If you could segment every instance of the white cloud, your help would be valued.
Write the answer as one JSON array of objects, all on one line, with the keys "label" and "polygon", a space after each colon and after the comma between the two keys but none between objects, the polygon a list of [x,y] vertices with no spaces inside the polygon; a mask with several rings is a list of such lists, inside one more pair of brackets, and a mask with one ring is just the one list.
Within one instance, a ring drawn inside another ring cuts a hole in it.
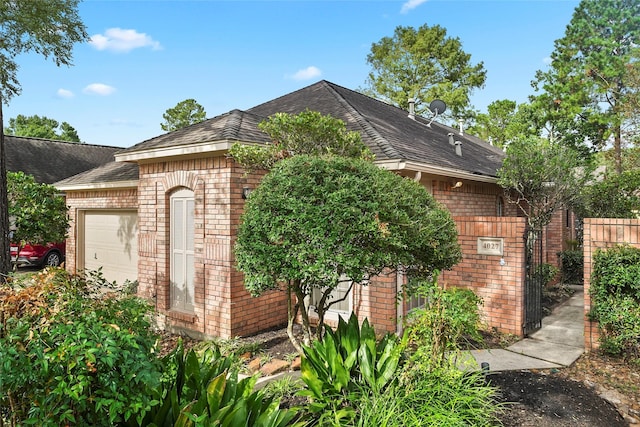
[{"label": "white cloud", "polygon": [[86,94],[93,95],[108,96],[117,90],[113,87],[105,84],[99,83],[92,83],[85,87],[82,91]]},{"label": "white cloud", "polygon": [[550,57],[546,57],[543,59],[543,63],[547,65],[550,65],[552,62],[552,58]]},{"label": "white cloud", "polygon": [[300,70],[291,76],[292,79],[297,80],[308,80],[319,77],[322,73],[320,69],[314,66],[310,66]]},{"label": "white cloud", "polygon": [[415,8],[428,1],[429,0],[409,0],[403,4],[400,12],[404,14]]},{"label": "white cloud", "polygon": [[125,53],[137,48],[149,47],[153,50],[159,50],[163,48],[160,44],[145,33],[139,33],[135,30],[131,29],[111,28],[106,30],[104,34],[98,34],[91,36],[89,43],[98,50],[106,50],[121,53]]},{"label": "white cloud", "polygon": [[60,98],[70,98],[74,97],[74,93],[72,91],[65,89],[61,88],[57,90],[57,96]]}]

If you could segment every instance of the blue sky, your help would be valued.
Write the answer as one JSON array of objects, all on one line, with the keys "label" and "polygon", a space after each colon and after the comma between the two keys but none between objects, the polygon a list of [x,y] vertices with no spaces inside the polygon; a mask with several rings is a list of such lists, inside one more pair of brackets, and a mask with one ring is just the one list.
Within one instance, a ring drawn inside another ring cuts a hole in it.
[{"label": "blue sky", "polygon": [[18,115],[39,115],[70,123],[85,143],[127,147],[161,134],[162,114],[182,100],[193,98],[204,107],[209,119],[235,108],[246,109],[324,79],[352,89],[363,88],[370,69],[365,60],[372,44],[393,33],[396,26],[442,25],[450,37],[458,37],[473,63],[483,62],[488,75],[485,88],[474,92],[472,102],[476,109],[484,110],[491,101],[505,98],[523,102],[533,91],[530,85],[536,70],[545,68],[555,40],[561,37],[579,1],[565,0],[389,0],[323,1],[291,0],[287,1],[147,0],[85,0],[80,6],[80,13],[92,41],[75,47],[73,67],[58,67],[34,53],[18,57],[18,76],[23,92],[4,107],[5,127],[9,119]]}]

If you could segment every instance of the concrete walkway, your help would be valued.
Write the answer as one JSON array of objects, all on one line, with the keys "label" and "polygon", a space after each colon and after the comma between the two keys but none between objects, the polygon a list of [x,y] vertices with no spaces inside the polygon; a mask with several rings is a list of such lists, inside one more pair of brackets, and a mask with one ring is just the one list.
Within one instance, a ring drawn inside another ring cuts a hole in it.
[{"label": "concrete walkway", "polygon": [[584,351],[584,302],[583,291],[581,287],[569,299],[559,306],[549,316],[542,318],[542,328],[524,339],[504,349],[472,350],[464,354],[461,365],[468,369],[475,365],[476,369],[487,362],[489,371],[494,371],[561,368],[571,365]]}]

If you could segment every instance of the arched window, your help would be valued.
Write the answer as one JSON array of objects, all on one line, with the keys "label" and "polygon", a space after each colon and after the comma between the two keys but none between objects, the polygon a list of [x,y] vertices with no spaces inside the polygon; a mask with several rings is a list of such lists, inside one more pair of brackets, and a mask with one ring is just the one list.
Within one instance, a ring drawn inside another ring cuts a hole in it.
[{"label": "arched window", "polygon": [[170,308],[177,311],[194,312],[194,194],[192,190],[181,188],[170,195],[170,286],[171,300]]}]

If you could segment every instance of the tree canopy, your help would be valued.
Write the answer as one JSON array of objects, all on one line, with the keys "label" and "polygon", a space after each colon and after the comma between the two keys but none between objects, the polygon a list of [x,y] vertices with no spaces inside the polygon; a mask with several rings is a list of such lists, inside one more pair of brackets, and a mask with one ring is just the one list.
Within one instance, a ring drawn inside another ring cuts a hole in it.
[{"label": "tree canopy", "polygon": [[0,245],[0,281],[5,278],[10,269],[10,249],[6,167],[4,147],[4,130],[2,108],[15,95],[20,94],[20,86],[17,76],[19,67],[16,58],[20,54],[32,52],[42,55],[46,59],[51,58],[57,66],[72,64],[73,45],[88,38],[85,27],[78,13],[79,0],[33,0],[29,1],[0,1],[0,72]]},{"label": "tree canopy", "polygon": [[167,109],[163,116],[164,122],[160,124],[162,130],[170,132],[204,121],[206,118],[206,113],[202,105],[201,105],[194,99],[187,99],[177,103],[173,108]]},{"label": "tree canopy", "polygon": [[502,167],[498,171],[498,184],[505,189],[505,196],[510,203],[516,204],[526,217],[530,226],[537,229],[548,224],[553,214],[558,208],[571,206],[578,196],[581,190],[591,179],[591,167],[573,148],[541,138],[530,138],[515,141],[508,145]]},{"label": "tree canopy", "polygon": [[637,218],[640,211],[640,196],[638,192],[640,185],[640,169],[630,169],[618,174],[606,174],[599,176],[592,182],[582,188],[578,197],[571,206],[580,218]]},{"label": "tree canopy", "polygon": [[[415,275],[429,276],[436,270],[449,268],[459,261],[461,254],[455,225],[447,210],[441,208],[420,184],[380,168],[366,160],[334,156],[319,156],[297,155],[277,163],[247,200],[239,229],[235,251],[238,268],[245,274],[245,286],[255,296],[270,290],[281,289],[288,292],[290,304],[289,317],[290,324],[300,310],[307,339],[311,336],[307,308],[304,303],[315,289],[322,291],[322,297],[316,307],[321,324],[325,312],[333,302],[329,296],[341,281],[347,280],[354,283],[367,284],[367,280],[385,270],[404,266]],[[295,307],[291,306],[292,294],[298,303]]]},{"label": "tree canopy", "polygon": [[556,40],[550,68],[545,71],[538,71],[533,84],[541,93],[532,99],[546,111],[547,119],[552,125],[550,137],[581,150],[585,153],[592,149],[601,149],[607,142],[612,142],[616,155],[616,168],[619,173],[622,169],[621,154],[624,140],[623,127],[625,121],[624,106],[628,103],[629,89],[626,77],[629,65],[639,61],[640,27],[640,3],[636,0],[582,0],[576,8],[563,37]]},{"label": "tree canopy", "polygon": [[24,243],[43,244],[51,242],[60,242],[65,240],[67,236],[68,226],[67,205],[66,207],[65,200],[54,186],[47,184],[41,184],[36,182],[33,176],[20,172],[8,172],[7,176],[8,208],[9,215],[12,220],[13,236],[12,240],[20,245]]},{"label": "tree canopy", "polygon": [[359,132],[347,131],[345,121],[307,109],[299,114],[277,113],[259,123],[259,129],[268,134],[272,142],[268,144],[251,146],[240,144],[235,144],[231,147],[230,154],[242,167],[249,171],[258,169],[269,170],[280,160],[296,155],[304,154],[311,155],[335,155],[347,157],[357,157],[365,159],[373,159],[373,155],[368,148],[362,141]]},{"label": "tree canopy", "polygon": [[517,105],[515,101],[506,99],[502,100],[497,100],[488,105],[487,109],[487,113],[480,113],[475,116],[475,124],[468,128],[468,132],[474,134],[483,139],[500,148],[505,148],[513,140],[531,137],[540,136],[541,131],[538,118],[534,109],[530,104],[524,104]]},{"label": "tree canopy", "polygon": [[448,37],[446,29],[438,25],[430,26],[425,24],[418,28],[397,26],[392,37],[384,37],[378,42],[372,44],[371,51],[367,57],[367,62],[372,68],[368,76],[368,85],[367,92],[401,108],[407,109],[410,98],[414,100],[416,113],[431,115],[427,110],[430,102],[436,99],[443,100],[454,118],[464,118],[472,115],[469,103],[471,93],[474,89],[483,87],[486,79],[486,72],[482,62],[475,64],[471,63],[471,55],[463,51],[461,41],[457,38]]},{"label": "tree canopy", "polygon": [[9,119],[9,126],[5,128],[5,134],[26,137],[32,137],[73,142],[81,142],[76,130],[67,122],[60,123],[57,121],[48,117],[35,115],[31,116],[18,115],[14,118]]}]

